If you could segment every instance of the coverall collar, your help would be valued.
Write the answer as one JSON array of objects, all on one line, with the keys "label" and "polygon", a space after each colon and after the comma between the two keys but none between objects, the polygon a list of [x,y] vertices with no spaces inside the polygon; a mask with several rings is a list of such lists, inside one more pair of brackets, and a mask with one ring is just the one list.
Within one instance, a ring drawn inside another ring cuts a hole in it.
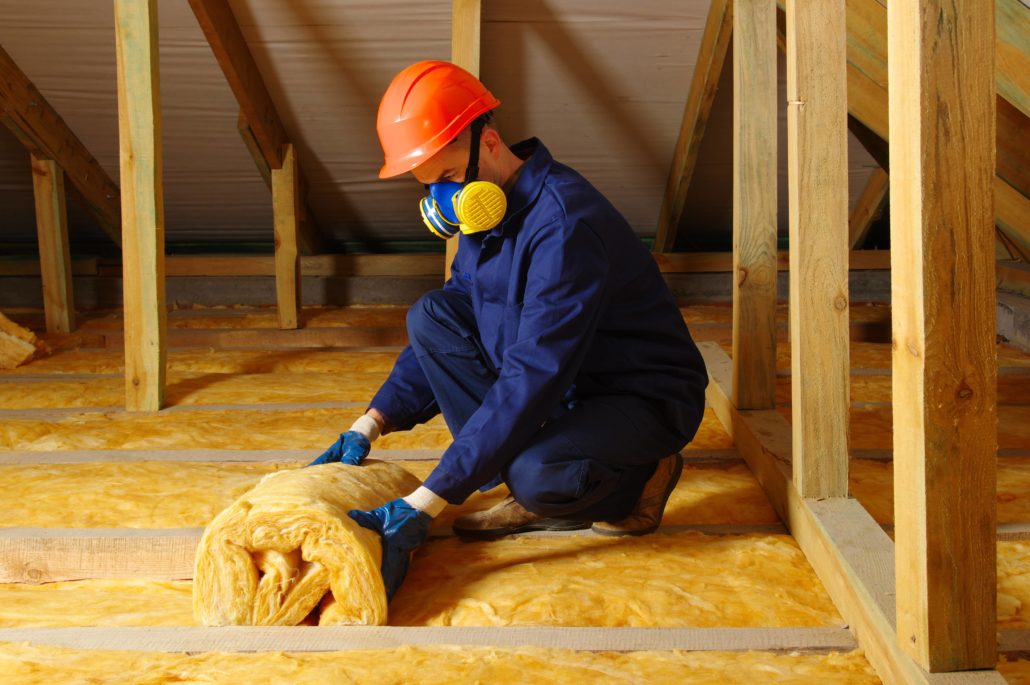
[{"label": "coverall collar", "polygon": [[542,142],[534,137],[512,145],[511,150],[517,156],[525,160],[524,164],[520,167],[515,183],[507,195],[507,211],[502,223],[491,233],[502,234],[512,218],[534,202],[539,194],[554,159]]}]

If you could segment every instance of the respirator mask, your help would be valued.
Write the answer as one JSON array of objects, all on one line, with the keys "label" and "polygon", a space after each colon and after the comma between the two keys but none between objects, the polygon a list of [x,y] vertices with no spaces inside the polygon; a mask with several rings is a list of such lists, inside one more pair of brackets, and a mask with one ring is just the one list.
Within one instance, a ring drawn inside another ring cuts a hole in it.
[{"label": "respirator mask", "polygon": [[463,183],[444,181],[426,185],[429,194],[420,201],[420,211],[424,222],[432,233],[446,240],[458,233],[472,234],[492,229],[500,223],[506,211],[506,197],[504,192],[497,184],[477,180],[480,137],[485,121],[480,117],[472,122],[469,161]]}]

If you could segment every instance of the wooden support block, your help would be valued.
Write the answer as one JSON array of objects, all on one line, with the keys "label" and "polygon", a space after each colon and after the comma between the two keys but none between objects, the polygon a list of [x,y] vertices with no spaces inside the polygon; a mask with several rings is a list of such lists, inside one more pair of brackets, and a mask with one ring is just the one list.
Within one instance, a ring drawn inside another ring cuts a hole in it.
[{"label": "wooden support block", "polygon": [[891,183],[893,424],[905,429],[894,431],[895,523],[897,554],[897,624],[899,645],[926,669],[934,672],[992,668],[996,659],[996,461],[997,437],[993,188],[995,184],[994,0],[971,0],[960,7],[943,0],[914,0],[888,5]]},{"label": "wooden support block", "polygon": [[883,168],[879,167],[873,170],[860,196],[851,211],[849,219],[849,244],[851,249],[859,249],[864,242],[873,223],[880,218],[887,203],[889,184],[889,176]]},{"label": "wooden support block", "polygon": [[32,153],[31,158],[36,219],[40,258],[40,270],[43,289],[44,308],[47,331],[51,333],[71,333],[75,328],[75,316],[71,264],[68,236],[66,204],[64,188],[64,174],[56,162]]},{"label": "wooden support block", "polygon": [[731,360],[716,343],[700,343],[700,347],[711,381],[706,391],[706,398],[765,491],[770,503],[785,522],[855,636],[870,662],[885,683],[954,684],[958,683],[1002,685],[1005,681],[997,672],[988,670],[963,674],[930,675],[918,665],[898,646],[894,627],[894,545],[886,534],[854,499],[832,498],[821,501],[802,498],[791,478],[791,429],[785,418],[774,410],[736,410],[731,401]]},{"label": "wooden support block", "polygon": [[28,583],[32,584],[93,578],[142,578],[158,580],[180,580],[193,578],[195,551],[203,529],[178,529],[156,530],[112,529],[0,528],[0,583]]},{"label": "wooden support block", "polygon": [[787,34],[788,161],[790,240],[790,337],[792,348],[792,395],[794,479],[802,497],[845,497],[848,491],[848,463],[847,452],[849,385],[848,217],[846,39],[845,4],[843,0],[815,3],[802,0],[787,0]]},{"label": "wooden support block", "polygon": [[121,183],[122,190],[123,296],[125,319],[125,354],[126,408],[130,411],[157,411],[164,405],[166,362],[165,330],[166,324],[164,268],[164,222],[162,164],[162,132],[159,91],[156,0],[115,0]]},{"label": "wooden support block", "polygon": [[733,10],[734,62],[733,295],[733,397],[735,406],[748,409],[766,409],[775,407],[777,260],[777,132],[776,13],[775,0],[736,0]]},{"label": "wooden support block", "polygon": [[0,629],[0,642],[27,642],[33,644],[97,650],[107,649],[161,652],[323,652],[359,649],[391,649],[411,645],[453,645],[510,648],[527,646],[610,652],[669,650],[700,651],[769,651],[808,652],[849,651],[854,648],[854,640],[845,628],[613,628],[521,626],[489,627],[300,626],[223,626],[216,627],[7,628]]},{"label": "wooden support block", "polygon": [[[451,9],[451,61],[478,77],[480,68],[481,0],[452,0]],[[444,280],[451,278],[451,265],[458,249],[461,235],[446,241],[444,271]]]},{"label": "wooden support block", "polygon": [[65,172],[71,185],[78,191],[90,213],[95,216],[101,229],[118,246],[121,242],[120,227],[119,188],[71,129],[4,50],[0,46],[0,122],[7,126],[28,150],[42,158],[54,160]]},{"label": "wooden support block", "polygon": [[299,207],[299,191],[297,162],[292,144],[287,144],[282,167],[271,171],[272,181],[275,240],[275,271],[278,319],[280,329],[295,329],[299,327],[299,312],[301,299],[299,254],[297,242]]},{"label": "wooden support block", "polygon": [[675,245],[678,230],[701,143],[719,82],[733,29],[733,0],[712,0],[710,5],[688,96],[662,202],[653,249],[657,252],[671,252]]}]

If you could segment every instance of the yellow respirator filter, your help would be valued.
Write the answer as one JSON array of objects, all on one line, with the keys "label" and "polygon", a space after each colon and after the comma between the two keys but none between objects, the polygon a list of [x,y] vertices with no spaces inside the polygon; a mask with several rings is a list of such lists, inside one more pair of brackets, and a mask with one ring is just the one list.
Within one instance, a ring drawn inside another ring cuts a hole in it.
[{"label": "yellow respirator filter", "polygon": [[460,223],[460,230],[467,234],[490,230],[500,223],[506,213],[506,197],[504,191],[496,184],[484,181],[474,181],[463,187],[454,198],[454,208]]}]

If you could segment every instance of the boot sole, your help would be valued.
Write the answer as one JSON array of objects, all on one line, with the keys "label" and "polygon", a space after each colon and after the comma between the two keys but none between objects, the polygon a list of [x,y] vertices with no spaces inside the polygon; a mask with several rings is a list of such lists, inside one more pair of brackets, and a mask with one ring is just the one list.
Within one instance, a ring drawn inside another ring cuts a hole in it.
[{"label": "boot sole", "polygon": [[539,531],[547,531],[556,532],[582,530],[593,526],[591,521],[576,521],[556,519],[539,519],[532,522],[519,526],[505,528],[485,529],[464,529],[452,527],[453,533],[463,538],[488,539]]},{"label": "boot sole", "polygon": [[659,510],[656,524],[646,528],[628,531],[620,531],[603,528],[599,528],[595,526],[591,527],[592,532],[603,536],[614,537],[641,536],[650,534],[658,530],[664,515],[664,510],[667,505],[668,500],[679,481],[683,467],[683,459],[681,454],[677,452],[677,457],[673,474],[666,489],[662,504]]}]

